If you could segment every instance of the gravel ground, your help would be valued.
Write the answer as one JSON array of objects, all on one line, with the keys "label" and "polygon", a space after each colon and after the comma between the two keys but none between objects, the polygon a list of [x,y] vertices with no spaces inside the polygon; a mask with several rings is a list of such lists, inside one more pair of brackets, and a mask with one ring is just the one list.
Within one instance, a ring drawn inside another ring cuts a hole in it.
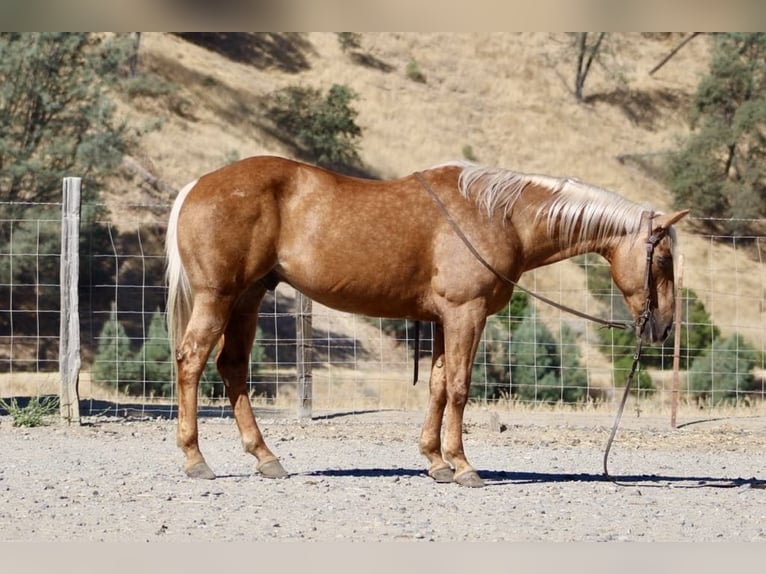
[{"label": "gravel ground", "polygon": [[488,411],[476,409],[467,412],[465,442],[469,458],[488,484],[484,490],[437,484],[425,475],[425,461],[416,448],[423,413],[394,411],[331,415],[302,423],[268,414],[259,418],[268,442],[291,474],[286,480],[267,480],[254,473],[254,459],[242,452],[233,420],[201,418],[200,446],[218,477],[215,481],[193,481],[181,473],[182,453],[175,445],[175,420],[87,417],[79,427],[57,423],[37,428],[13,428],[10,417],[0,417],[0,541],[261,541],[284,540],[329,541],[741,541],[766,541],[766,425],[763,417],[698,418],[671,430],[668,417],[625,415],[609,458],[609,470],[619,485],[602,477],[604,450],[612,422],[613,414]]}]

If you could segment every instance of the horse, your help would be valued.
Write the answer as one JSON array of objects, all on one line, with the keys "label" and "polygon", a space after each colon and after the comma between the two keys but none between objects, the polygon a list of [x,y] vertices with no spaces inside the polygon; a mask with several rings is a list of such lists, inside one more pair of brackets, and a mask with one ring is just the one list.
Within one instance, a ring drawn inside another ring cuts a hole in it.
[{"label": "horse", "polygon": [[608,261],[614,283],[621,291],[641,341],[655,344],[665,340],[672,325],[674,308],[673,254],[676,235],[672,226],[689,211],[662,214],[605,189],[574,179],[527,173],[463,162],[446,163],[391,180],[353,177],[299,161],[273,156],[257,156],[243,159],[203,175],[180,190],[171,210],[166,237],[167,317],[169,338],[175,358],[178,403],[177,444],[185,455],[184,471],[190,478],[215,479],[200,450],[197,421],[197,395],[200,376],[213,348],[218,345],[215,363],[227,392],[244,450],[257,458],[256,471],[266,478],[283,478],[289,475],[263,438],[247,393],[246,376],[262,298],[282,281],[324,306],[355,314],[433,322],[434,336],[428,402],[418,448],[428,463],[427,474],[436,481],[480,488],[485,483],[466,456],[462,437],[464,410],[468,400],[472,365],[487,317],[505,308],[523,272],[583,253],[598,253]]}]

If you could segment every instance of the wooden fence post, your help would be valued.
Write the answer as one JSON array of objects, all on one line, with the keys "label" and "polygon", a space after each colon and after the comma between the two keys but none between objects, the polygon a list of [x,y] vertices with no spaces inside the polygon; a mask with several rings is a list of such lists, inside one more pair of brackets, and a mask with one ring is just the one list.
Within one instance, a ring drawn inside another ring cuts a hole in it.
[{"label": "wooden fence post", "polygon": [[299,419],[311,418],[312,412],[312,300],[308,297],[297,291],[296,340],[297,401],[297,415]]},{"label": "wooden fence post", "polygon": [[676,278],[676,285],[677,291],[676,298],[675,321],[674,343],[673,366],[672,388],[671,397],[671,428],[676,428],[677,409],[680,381],[680,377],[679,373],[680,367],[680,345],[681,341],[682,313],[683,280],[684,264],[684,257],[680,254],[678,265],[678,274]]},{"label": "wooden fence post", "polygon": [[60,416],[69,422],[80,422],[78,387],[79,372],[81,367],[78,295],[79,255],[79,234],[81,195],[80,191],[81,179],[76,177],[68,177],[63,179],[63,194],[61,232],[60,287],[60,299],[61,303],[59,359],[60,381]]}]

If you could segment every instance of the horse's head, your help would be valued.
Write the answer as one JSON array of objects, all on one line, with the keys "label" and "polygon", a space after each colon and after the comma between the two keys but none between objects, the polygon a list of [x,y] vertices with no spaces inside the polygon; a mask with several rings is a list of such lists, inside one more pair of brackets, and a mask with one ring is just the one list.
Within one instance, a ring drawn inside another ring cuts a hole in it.
[{"label": "horse's head", "polygon": [[647,343],[660,343],[665,340],[673,324],[675,301],[672,225],[685,216],[689,210],[683,210],[675,213],[656,215],[649,220],[650,229],[645,222],[635,233],[622,239],[611,252],[609,256],[612,278],[623,294],[627,306],[636,323],[637,334]]}]

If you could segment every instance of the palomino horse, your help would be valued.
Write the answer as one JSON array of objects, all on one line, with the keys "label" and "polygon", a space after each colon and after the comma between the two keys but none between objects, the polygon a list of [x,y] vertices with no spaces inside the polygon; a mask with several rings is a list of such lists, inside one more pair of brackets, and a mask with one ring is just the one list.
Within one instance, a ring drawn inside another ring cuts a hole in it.
[{"label": "palomino horse", "polygon": [[[598,252],[610,263],[612,276],[635,320],[645,313],[640,336],[649,343],[664,340],[672,324],[674,304],[672,225],[688,212],[660,215],[608,191],[573,180],[456,163],[434,167],[391,182],[349,177],[302,163],[276,157],[250,157],[208,174],[181,189],[172,210],[167,233],[168,329],[177,364],[178,408],[177,441],[185,456],[185,472],[192,478],[215,478],[199,449],[197,419],[198,380],[213,347],[220,342],[216,365],[227,390],[244,448],[258,459],[257,469],[263,476],[275,478],[288,475],[275,455],[267,446],[255,419],[245,384],[261,299],[282,280],[325,306],[352,313],[434,322],[435,328],[429,402],[419,441],[420,452],[429,460],[428,474],[437,481],[480,487],[484,483],[465,456],[462,437],[463,413],[468,398],[472,364],[487,317],[505,307],[522,272],[586,252]],[[647,230],[657,240],[647,261]]]}]

